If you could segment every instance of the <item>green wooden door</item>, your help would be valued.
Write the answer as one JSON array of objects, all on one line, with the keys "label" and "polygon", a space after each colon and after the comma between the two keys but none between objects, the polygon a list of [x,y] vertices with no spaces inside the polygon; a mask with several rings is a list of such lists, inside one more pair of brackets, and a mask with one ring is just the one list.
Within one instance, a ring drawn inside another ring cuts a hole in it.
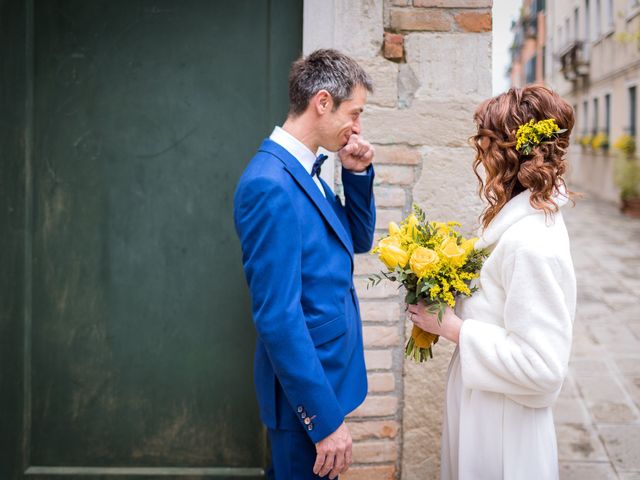
[{"label": "green wooden door", "polygon": [[261,140],[285,116],[288,65],[301,51],[302,0],[30,0],[0,0],[0,153],[0,265],[0,478],[149,478],[262,478],[267,457],[266,438],[258,417],[252,378],[253,331],[250,315],[250,303],[241,267],[241,254],[232,223],[232,198],[236,181]]}]

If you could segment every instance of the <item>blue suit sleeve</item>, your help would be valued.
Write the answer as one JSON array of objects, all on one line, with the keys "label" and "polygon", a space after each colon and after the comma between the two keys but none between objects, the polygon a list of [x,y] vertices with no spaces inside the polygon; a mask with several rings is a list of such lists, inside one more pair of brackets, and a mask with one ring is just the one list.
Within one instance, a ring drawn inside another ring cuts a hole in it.
[{"label": "blue suit sleeve", "polygon": [[358,175],[351,173],[343,168],[342,171],[342,180],[344,189],[345,201],[345,209],[353,241],[354,249],[354,253],[364,253],[369,251],[372,246],[374,234],[376,218],[376,214],[373,187],[374,172],[372,164],[366,169],[366,175]]},{"label": "blue suit sleeve", "polygon": [[298,414],[300,420],[312,441],[317,442],[335,431],[344,420],[344,415],[334,392],[324,372],[308,329],[301,305],[302,274],[301,267],[302,231],[288,193],[273,180],[266,178],[256,178],[240,187],[236,195],[234,216],[243,252],[243,264],[252,299],[253,317],[258,336],[264,344],[276,375],[282,386],[290,405],[297,410],[299,405],[312,420],[313,428],[310,432]]}]

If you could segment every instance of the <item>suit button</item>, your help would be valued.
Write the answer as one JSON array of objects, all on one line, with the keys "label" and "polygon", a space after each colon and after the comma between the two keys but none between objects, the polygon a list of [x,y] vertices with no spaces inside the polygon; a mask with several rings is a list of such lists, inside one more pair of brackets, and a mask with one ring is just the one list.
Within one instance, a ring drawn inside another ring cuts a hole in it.
[{"label": "suit button", "polygon": [[301,414],[300,412],[300,417],[303,419],[308,418],[306,412],[302,412]]},{"label": "suit button", "polygon": [[307,426],[308,425],[311,423],[311,419],[309,417],[305,417],[307,418],[304,418],[304,422]]},{"label": "suit button", "polygon": [[297,411],[298,413],[302,413],[304,410],[303,406],[302,405],[298,405],[297,407]]},{"label": "suit button", "polygon": [[308,426],[307,424],[307,429],[308,431],[312,431],[314,427],[314,425],[313,424],[309,424]]}]

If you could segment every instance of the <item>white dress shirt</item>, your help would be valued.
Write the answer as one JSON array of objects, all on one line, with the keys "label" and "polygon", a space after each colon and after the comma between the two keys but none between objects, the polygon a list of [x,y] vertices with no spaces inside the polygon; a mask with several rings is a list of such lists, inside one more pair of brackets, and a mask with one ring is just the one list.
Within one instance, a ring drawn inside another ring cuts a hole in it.
[{"label": "white dress shirt", "polygon": [[[310,175],[317,156],[309,149],[309,148],[289,133],[280,127],[276,126],[269,138],[287,150],[291,155],[295,157]],[[313,180],[319,189],[322,195],[326,198],[326,194],[317,175],[312,177]]]}]

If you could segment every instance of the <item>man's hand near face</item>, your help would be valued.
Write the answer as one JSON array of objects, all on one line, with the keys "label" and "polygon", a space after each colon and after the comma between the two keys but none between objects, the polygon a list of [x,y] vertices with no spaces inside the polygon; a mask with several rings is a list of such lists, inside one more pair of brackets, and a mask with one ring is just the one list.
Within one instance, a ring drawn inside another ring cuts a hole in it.
[{"label": "man's hand near face", "polygon": [[343,168],[353,172],[364,172],[373,160],[374,152],[373,146],[359,135],[352,134],[349,139],[347,144],[342,149],[338,151],[338,157],[342,164]]}]

